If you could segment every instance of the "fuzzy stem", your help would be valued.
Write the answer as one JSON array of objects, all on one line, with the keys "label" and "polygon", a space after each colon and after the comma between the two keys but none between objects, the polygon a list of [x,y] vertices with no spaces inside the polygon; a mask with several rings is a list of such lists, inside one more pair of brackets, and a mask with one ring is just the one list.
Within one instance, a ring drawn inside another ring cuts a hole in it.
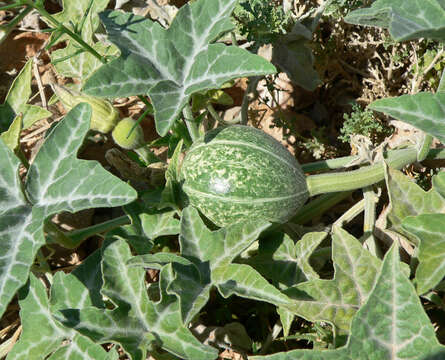
[{"label": "fuzzy stem", "polygon": [[[359,154],[354,156],[350,156],[332,159],[318,161],[301,165],[302,169],[305,173],[310,173],[320,171],[330,170],[342,168],[347,166],[351,163],[359,159],[360,158]],[[429,149],[426,159],[430,160],[441,159],[445,159],[445,149]],[[390,157],[394,154],[404,150],[392,150],[388,151],[386,155]]]},{"label": "fuzzy stem", "polygon": [[307,223],[314,218],[319,216],[331,208],[338,203],[350,196],[351,192],[349,190],[348,192],[344,192],[323,194],[318,197],[302,207],[298,212],[289,222],[303,225]]},{"label": "fuzzy stem", "polygon": [[53,16],[46,11],[46,9],[30,0],[23,0],[24,4],[35,9],[44,17],[53,24],[53,26],[57,28],[68,35],[86,50],[88,51],[100,61],[103,63],[106,63],[105,59],[94,49],[87,43],[77,34],[76,34],[54,18]]},{"label": "fuzzy stem", "polygon": [[425,160],[428,155],[430,149],[433,141],[433,137],[432,136],[428,134],[424,134],[422,140],[420,144],[420,148],[418,152],[417,159],[417,161],[421,162],[421,161]]},{"label": "fuzzy stem", "polygon": [[355,204],[349,209],[339,218],[336,220],[332,227],[334,227],[333,228],[337,226],[341,227],[345,224],[350,222],[351,221],[363,211],[365,207],[365,201],[363,198],[362,200]]},{"label": "fuzzy stem", "polygon": [[[378,183],[384,179],[384,170],[383,163],[379,163],[377,164],[363,167],[357,170],[316,175],[311,175],[306,178],[308,189],[310,196],[326,193],[353,190],[358,189]],[[385,160],[389,166],[396,169],[400,169],[409,164],[417,161],[417,150],[414,148],[408,148],[392,153],[391,152],[386,160]]]},{"label": "fuzzy stem", "polygon": [[199,138],[200,136],[198,125],[196,124],[191,107],[188,103],[184,108],[183,110],[184,120],[185,122],[191,138],[193,142]]},{"label": "fuzzy stem", "polygon": [[90,237],[113,229],[130,223],[129,217],[125,215],[120,217],[109,220],[99,224],[93,225],[89,227],[69,232],[65,232],[59,229],[56,225],[51,222],[47,222],[45,228],[48,232],[50,237],[53,241],[66,248],[71,249],[77,248],[81,243]]},{"label": "fuzzy stem", "polygon": [[381,258],[381,251],[379,247],[373,234],[376,218],[376,203],[378,199],[371,186],[367,187],[363,190],[365,204],[364,213],[364,223],[363,228],[364,234],[362,238],[364,244],[373,255]]}]

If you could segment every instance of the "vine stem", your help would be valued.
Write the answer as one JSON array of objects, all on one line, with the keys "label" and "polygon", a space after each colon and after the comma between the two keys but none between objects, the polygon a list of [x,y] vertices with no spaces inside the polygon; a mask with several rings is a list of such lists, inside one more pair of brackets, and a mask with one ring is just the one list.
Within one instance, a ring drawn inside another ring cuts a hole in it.
[{"label": "vine stem", "polygon": [[[326,193],[354,190],[366,187],[384,180],[384,167],[382,161],[380,163],[363,167],[359,169],[345,172],[339,172],[315,175],[311,175],[306,178],[307,185],[310,196]],[[414,147],[403,149],[390,153],[385,160],[389,166],[396,169],[400,169],[409,164],[417,161],[418,155],[418,150]]]},{"label": "vine stem", "polygon": [[199,138],[200,136],[199,129],[194,119],[192,110],[190,105],[188,103],[184,108],[183,110],[184,120],[188,130],[191,138],[193,142]]},{"label": "vine stem", "polygon": [[48,21],[52,23],[54,27],[67,34],[80,45],[94,56],[103,63],[106,63],[105,59],[98,52],[82,39],[79,35],[75,33],[58,21],[50,14],[46,10],[43,6],[35,3],[31,0],[22,0],[22,4],[37,10],[41,16],[45,17]]},{"label": "vine stem", "polygon": [[381,251],[375,238],[373,234],[376,218],[376,203],[378,200],[378,196],[374,192],[372,186],[368,186],[363,190],[364,200],[364,218],[363,233],[362,241],[371,253],[379,258],[383,258],[382,257]]},{"label": "vine stem", "polygon": [[130,223],[130,220],[128,216],[125,215],[120,217],[109,220],[99,224],[93,225],[89,227],[69,232],[65,232],[61,230],[53,223],[49,221],[45,223],[45,230],[48,234],[50,240],[66,248],[71,249],[77,248],[81,243],[90,237],[101,233],[109,231],[116,228]]}]

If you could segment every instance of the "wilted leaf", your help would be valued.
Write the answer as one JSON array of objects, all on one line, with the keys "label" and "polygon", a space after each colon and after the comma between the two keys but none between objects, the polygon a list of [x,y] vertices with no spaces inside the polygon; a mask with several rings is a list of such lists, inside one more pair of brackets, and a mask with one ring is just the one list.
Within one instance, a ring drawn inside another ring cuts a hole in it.
[{"label": "wilted leaf", "polygon": [[115,11],[102,13],[100,17],[107,30],[109,39],[121,49],[121,57],[101,67],[87,82],[84,88],[87,93],[98,96],[119,97],[142,94],[148,94],[152,101],[155,112],[156,129],[162,137],[166,134],[194,92],[218,88],[229,80],[240,77],[273,73],[275,69],[269,62],[238,47],[212,43],[224,33],[234,28],[230,21],[230,17],[237,0],[199,0],[181,7],[167,31],[157,23],[145,18]]},{"label": "wilted leaf", "polygon": [[373,289],[366,302],[355,315],[351,325],[351,333],[346,346],[335,350],[297,350],[271,355],[250,357],[254,360],[286,360],[295,359],[312,360],[342,360],[375,359],[382,360],[407,359],[438,360],[445,357],[445,347],[441,346],[437,340],[434,329],[419,300],[412,284],[401,269],[397,246],[393,246],[385,257],[380,274]]},{"label": "wilted leaf", "polygon": [[311,47],[306,46],[312,37],[312,33],[301,23],[297,22],[294,26],[291,32],[281,37],[280,40],[273,44],[272,62],[288,75],[291,81],[309,91],[314,91],[321,82],[318,74],[313,67],[314,62],[314,58]]}]

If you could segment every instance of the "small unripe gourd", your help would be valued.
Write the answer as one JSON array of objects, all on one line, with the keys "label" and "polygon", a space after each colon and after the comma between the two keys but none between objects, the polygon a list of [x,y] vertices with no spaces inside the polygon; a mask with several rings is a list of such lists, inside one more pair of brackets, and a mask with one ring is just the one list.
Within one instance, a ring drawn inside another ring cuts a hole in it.
[{"label": "small unripe gourd", "polygon": [[[136,121],[130,118],[121,119],[112,132],[113,141],[121,147],[127,150],[134,150],[139,148],[144,145],[144,135],[143,130],[140,125],[136,123]],[[134,125],[136,127],[133,129]]]},{"label": "small unripe gourd", "polygon": [[118,111],[109,101],[91,96],[82,94],[74,90],[53,84],[53,88],[56,94],[66,109],[68,111],[80,103],[87,103],[92,106],[92,112],[90,124],[90,129],[96,131],[103,133],[107,133],[114,128],[120,117]]},{"label": "small unripe gourd", "polygon": [[213,130],[207,133],[204,138],[195,142],[188,152],[183,161],[180,173],[180,181],[188,202],[197,208],[208,218],[218,226],[225,226],[239,221],[256,220],[265,220],[282,223],[290,219],[309,197],[305,176],[300,166],[294,157],[276,140],[262,131],[248,126],[236,125],[225,128]]}]

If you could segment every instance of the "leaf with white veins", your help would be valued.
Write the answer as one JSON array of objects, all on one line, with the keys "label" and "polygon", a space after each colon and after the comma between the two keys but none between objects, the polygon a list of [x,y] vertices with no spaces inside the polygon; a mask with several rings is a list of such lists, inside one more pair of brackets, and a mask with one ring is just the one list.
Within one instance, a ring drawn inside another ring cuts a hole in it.
[{"label": "leaf with white veins", "polygon": [[391,35],[396,41],[403,41],[421,38],[429,38],[439,40],[445,40],[445,3],[441,0],[378,0],[373,2],[371,7],[357,10],[351,12],[345,17],[345,21],[353,24],[374,26],[388,28]]},{"label": "leaf with white veins", "polygon": [[415,277],[414,281],[419,294],[423,294],[432,289],[439,284],[445,275],[445,231],[444,227],[445,221],[445,214],[424,214],[418,216],[405,218],[402,223],[403,229],[416,236],[420,243],[418,249],[418,259],[419,263],[416,269]]},{"label": "leaf with white veins", "polygon": [[367,251],[358,240],[341,228],[335,226],[333,234],[332,249],[335,274],[333,280],[314,279],[285,290],[284,293],[295,299],[294,304],[290,310],[295,313],[311,321],[329,321],[341,330],[348,331],[353,316],[360,307],[366,300],[376,280],[380,264],[380,260]]},{"label": "leaf with white veins", "polygon": [[82,359],[99,360],[114,359],[116,355],[115,351],[108,353],[98,344],[94,344],[91,340],[64,326],[52,317],[51,312],[59,306],[67,306],[79,308],[93,304],[95,293],[98,294],[97,286],[92,285],[102,280],[97,270],[99,261],[98,252],[96,252],[70,274],[57,273],[51,290],[51,302],[57,302],[51,307],[43,283],[31,274],[29,286],[22,288],[19,293],[21,309],[20,313],[23,328],[23,332],[19,340],[8,355],[7,360],[20,359],[39,360],[51,354],[50,359],[78,360]]},{"label": "leaf with white veins", "polygon": [[379,275],[375,285],[366,302],[357,313],[352,321],[351,332],[347,343],[344,347],[334,350],[295,350],[271,355],[250,357],[251,360],[357,360],[408,360],[412,359],[427,360],[436,360],[443,359],[445,355],[445,347],[439,344],[433,327],[421,304],[413,286],[402,270],[397,248],[394,244],[386,255]]},{"label": "leaf with white veins", "polygon": [[445,172],[441,172],[433,178],[433,187],[430,191],[425,191],[408,177],[398,170],[388,168],[386,172],[386,180],[390,202],[390,210],[387,216],[389,223],[389,228],[408,236],[401,225],[404,219],[409,216],[415,216],[423,214],[445,213]]},{"label": "leaf with white veins", "polygon": [[85,92],[92,95],[110,97],[121,97],[148,93],[152,101],[155,112],[156,129],[162,137],[166,134],[194,92],[219,88],[226,82],[235,78],[273,73],[276,69],[269,62],[238,47],[212,43],[219,37],[233,28],[230,17],[237,0],[199,0],[181,7],[167,31],[157,23],[145,18],[115,11],[102,13],[100,17],[107,30],[109,40],[119,47],[121,54],[119,58],[100,68],[87,82],[84,88]]},{"label": "leaf with white veins", "polygon": [[319,278],[318,274],[313,270],[309,263],[309,257],[328,234],[324,232],[312,232],[304,235],[300,240],[295,243],[288,235],[274,233],[269,237],[260,239],[259,244],[258,255],[249,258],[246,263],[250,265],[260,272],[265,277],[270,280],[280,288],[285,289],[289,287],[305,281]]},{"label": "leaf with white veins", "polygon": [[254,269],[248,265],[231,263],[234,259],[253,243],[258,237],[270,224],[265,222],[239,223],[213,232],[206,227],[195,208],[188,207],[182,211],[180,240],[181,256],[193,263],[193,265],[184,265],[177,262],[173,263],[172,267],[175,273],[175,278],[169,286],[168,291],[177,295],[180,301],[182,318],[185,323],[191,321],[209,299],[209,291],[215,285],[224,297],[234,294],[248,298],[278,304],[290,303],[290,299],[270,284]]},{"label": "leaf with white veins", "polygon": [[86,208],[118,206],[131,202],[138,195],[132,188],[106,171],[96,162],[76,159],[76,154],[89,128],[92,107],[86,104],[80,104],[71,111],[57,124],[40,149],[28,172],[25,185],[26,197],[22,194],[22,185],[18,175],[19,161],[0,139],[0,166],[2,170],[0,177],[0,234],[2,238],[2,246],[0,252],[0,317],[18,289],[26,283],[29,271],[38,250],[44,243],[43,224],[46,219],[58,212],[67,211],[76,212]]},{"label": "leaf with white veins", "polygon": [[126,264],[132,258],[127,242],[114,238],[113,232],[108,235],[108,240],[103,248],[102,271],[104,279],[102,294],[108,297],[116,306],[113,310],[101,309],[91,307],[80,310],[61,310],[59,318],[64,324],[74,328],[84,335],[97,342],[118,342],[133,359],[145,359],[152,342],[180,358],[190,360],[210,360],[217,358],[217,351],[200,343],[182,323],[177,298],[167,294],[165,290],[167,283],[171,281],[169,271],[170,264],[162,268],[160,276],[161,300],[157,303],[150,301],[146,289],[144,280],[145,271],[138,267],[131,267]]},{"label": "leaf with white veins", "polygon": [[388,98],[377,100],[370,104],[369,108],[376,111],[382,112],[399,120],[407,123],[431,135],[436,137],[445,144],[445,93],[435,93],[422,92],[414,95],[404,95],[394,98]]}]

